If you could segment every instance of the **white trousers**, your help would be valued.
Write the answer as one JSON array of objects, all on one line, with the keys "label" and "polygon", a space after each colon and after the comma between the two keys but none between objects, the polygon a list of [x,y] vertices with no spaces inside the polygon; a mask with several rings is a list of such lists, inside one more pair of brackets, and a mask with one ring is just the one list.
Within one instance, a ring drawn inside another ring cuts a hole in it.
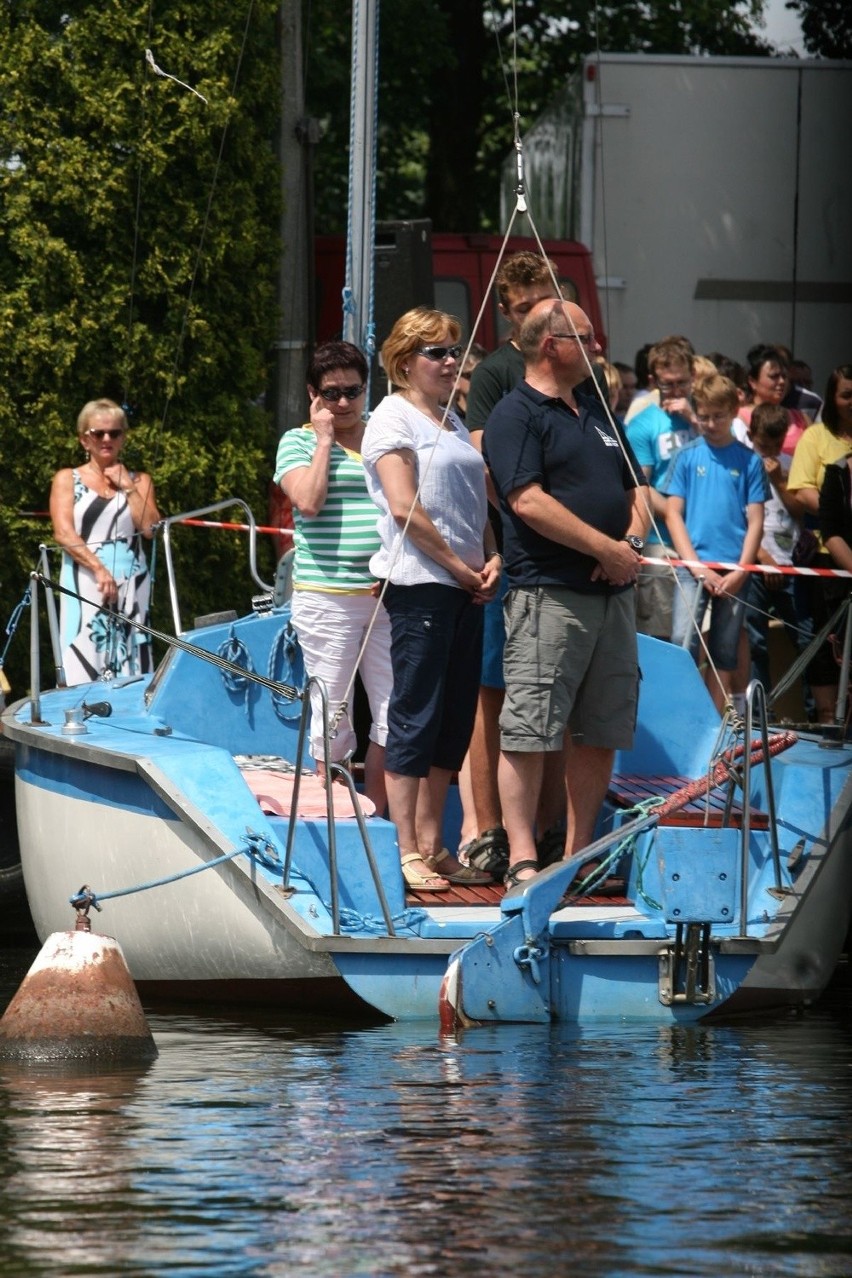
[{"label": "white trousers", "polygon": [[[390,621],[385,608],[369,595],[350,595],[294,590],[291,601],[292,619],[303,651],[307,675],[323,679],[328,695],[329,720],[332,725],[352,676],[367,629],[375,613],[375,618],[358,667],[367,695],[371,712],[370,740],[384,747],[387,739],[387,709],[393,682],[390,655]],[[356,735],[351,718],[354,688],[349,693],[347,707],[330,742],[331,762],[340,762],[356,748]],[[323,760],[322,704],[319,692],[312,688],[311,697],[312,711],[310,749],[314,760]]]}]

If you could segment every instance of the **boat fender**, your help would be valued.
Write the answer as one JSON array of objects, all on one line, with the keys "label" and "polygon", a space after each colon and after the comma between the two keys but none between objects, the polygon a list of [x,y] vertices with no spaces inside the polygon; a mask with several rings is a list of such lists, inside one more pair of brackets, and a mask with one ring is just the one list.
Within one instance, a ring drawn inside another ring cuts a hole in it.
[{"label": "boat fender", "polygon": [[158,1052],[122,952],[116,939],[85,930],[54,933],[48,937],[0,1021],[0,1060],[33,1063],[80,1062],[117,1064],[146,1063],[156,1058]]}]

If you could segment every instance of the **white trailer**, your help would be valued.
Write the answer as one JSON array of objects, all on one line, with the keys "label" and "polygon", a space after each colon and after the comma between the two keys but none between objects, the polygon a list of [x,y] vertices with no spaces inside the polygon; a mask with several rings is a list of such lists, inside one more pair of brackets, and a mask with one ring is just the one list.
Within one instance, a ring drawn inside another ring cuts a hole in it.
[{"label": "white trailer", "polygon": [[[530,209],[541,238],[576,238],[592,250],[611,358],[631,361],[641,345],[669,334],[685,333],[701,353],[720,351],[742,362],[749,347],[758,342],[781,342],[811,364],[819,392],[833,366],[852,361],[852,164],[848,161],[852,110],[852,61],[604,54],[588,57],[550,108],[524,136],[525,176]],[[503,186],[503,222],[515,202],[516,156],[507,158]]]}]

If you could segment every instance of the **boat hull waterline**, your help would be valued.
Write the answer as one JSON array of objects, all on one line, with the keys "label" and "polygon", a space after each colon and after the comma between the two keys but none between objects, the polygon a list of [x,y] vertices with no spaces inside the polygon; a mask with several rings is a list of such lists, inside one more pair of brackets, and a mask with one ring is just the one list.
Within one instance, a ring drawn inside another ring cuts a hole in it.
[{"label": "boat hull waterline", "polygon": [[[244,759],[295,759],[300,705],[282,710],[266,688],[235,689],[214,665],[174,649],[152,682],[137,680],[43,693],[36,724],[25,701],[4,713],[4,732],[15,744],[17,812],[25,885],[35,928],[40,938],[73,926],[71,898],[85,883],[96,895],[137,888],[103,902],[92,926],[117,938],[143,994],[196,1001],[273,1001],[281,1006],[407,1019],[446,1018],[457,1024],[505,1020],[640,1020],[670,1023],[814,1001],[830,979],[848,931],[852,885],[850,752],[843,746],[827,751],[811,740],[798,741],[771,762],[782,882],[777,881],[767,829],[753,828],[748,837],[746,923],[742,926],[742,833],[738,828],[648,826],[636,835],[618,870],[627,880],[625,898],[565,902],[573,870],[563,863],[489,905],[406,898],[392,825],[373,816],[365,824],[393,923],[389,930],[355,820],[337,819],[337,932],[326,819],[310,816],[296,821],[288,884],[281,886],[289,828],[287,815],[263,810],[246,780]],[[687,653],[643,639],[640,713],[635,749],[617,758],[618,773],[701,778],[718,731],[719,720]],[[248,669],[267,669],[289,621],[287,608],[205,628],[187,637],[211,652],[238,644]],[[67,712],[85,702],[108,701],[111,714],[86,719],[86,733],[67,732]],[[765,770],[752,769],[752,807],[767,808]],[[603,830],[636,817],[608,802]]]}]

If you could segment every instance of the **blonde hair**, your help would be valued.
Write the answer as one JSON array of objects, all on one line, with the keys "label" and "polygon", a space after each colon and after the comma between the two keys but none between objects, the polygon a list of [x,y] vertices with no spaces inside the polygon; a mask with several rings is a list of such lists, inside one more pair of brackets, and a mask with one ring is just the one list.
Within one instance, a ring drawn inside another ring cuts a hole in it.
[{"label": "blonde hair", "polygon": [[382,363],[391,382],[402,388],[408,388],[408,381],[404,364],[421,346],[437,343],[447,334],[450,344],[458,343],[462,330],[461,321],[456,317],[441,311],[425,307],[416,307],[403,314],[395,323],[381,350]]},{"label": "blonde hair", "polygon": [[719,371],[713,361],[706,357],[699,355],[695,355],[692,359],[692,372],[694,381],[697,385],[712,376],[716,375]]},{"label": "blonde hair", "polygon": [[96,415],[105,414],[111,417],[116,427],[120,427],[123,431],[127,431],[127,418],[122,408],[116,403],[110,399],[103,398],[87,402],[78,414],[77,423],[78,438],[82,438],[87,432],[91,418]]},{"label": "blonde hair", "polygon": [[734,383],[728,377],[717,374],[699,380],[693,391],[693,398],[697,406],[702,405],[709,407],[730,410],[732,415],[736,414],[740,403],[738,391]]},{"label": "blonde hair", "polygon": [[598,357],[592,362],[601,368],[607,385],[610,399],[610,407],[613,407],[623,386],[621,375],[617,367],[603,357]]}]

